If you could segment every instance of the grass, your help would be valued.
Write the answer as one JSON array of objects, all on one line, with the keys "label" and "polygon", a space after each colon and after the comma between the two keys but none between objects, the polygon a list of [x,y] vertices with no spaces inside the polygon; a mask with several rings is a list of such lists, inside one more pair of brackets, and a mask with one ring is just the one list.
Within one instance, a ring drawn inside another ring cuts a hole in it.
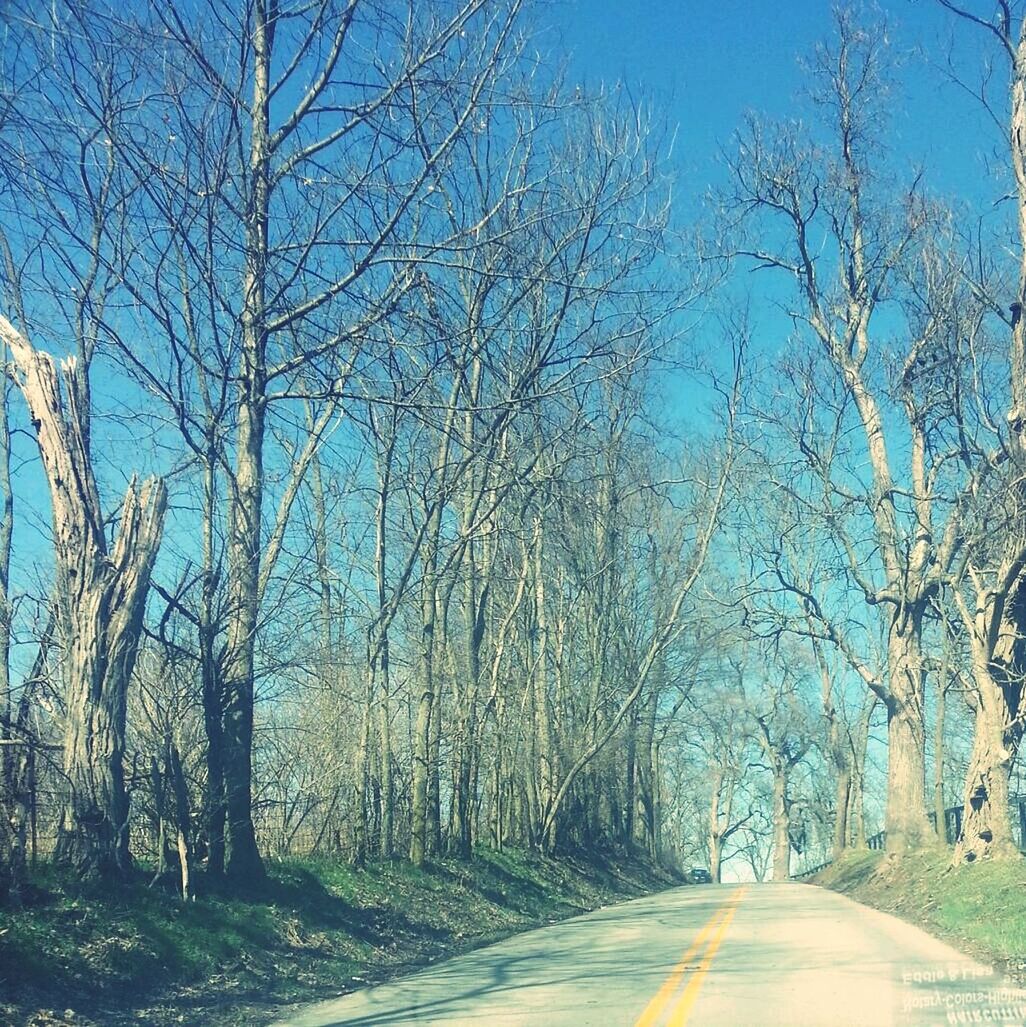
[{"label": "grass", "polygon": [[938,849],[900,856],[885,856],[878,852],[856,852],[847,854],[816,877],[812,882],[847,894],[860,902],[902,917],[1022,981],[1026,980],[1026,859],[987,861],[951,868],[949,851]]},{"label": "grass", "polygon": [[282,1004],[331,997],[510,934],[679,882],[641,862],[552,860],[512,849],[500,853],[482,849],[471,862],[443,860],[419,870],[403,862],[382,862],[358,869],[330,859],[300,859],[270,864],[267,884],[251,896],[208,893],[186,905],[165,892],[149,890],[142,877],[110,897],[78,890],[51,868],[43,868],[33,882],[36,899],[23,912],[0,911],[0,1022],[46,1025],[193,1024],[222,1025],[269,1022]]}]

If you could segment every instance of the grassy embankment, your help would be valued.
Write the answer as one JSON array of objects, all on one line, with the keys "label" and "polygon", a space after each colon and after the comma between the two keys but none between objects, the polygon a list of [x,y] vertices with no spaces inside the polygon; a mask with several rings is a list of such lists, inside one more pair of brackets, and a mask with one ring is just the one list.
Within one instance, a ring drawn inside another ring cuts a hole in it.
[{"label": "grassy embankment", "polygon": [[267,1023],[281,1004],[331,997],[412,970],[417,966],[527,929],[679,882],[643,863],[556,861],[514,851],[481,851],[472,863],[443,860],[422,871],[400,862],[375,864],[360,870],[330,860],[300,860],[271,864],[268,883],[255,895],[208,894],[186,905],[166,893],[148,889],[142,877],[112,898],[78,892],[49,870],[39,873],[33,904],[17,914],[0,910],[0,1023],[43,1025],[191,1024],[218,1025]]},{"label": "grassy embankment", "polygon": [[950,851],[934,850],[902,856],[885,856],[879,852],[851,852],[815,877],[811,882],[844,893],[865,904],[899,916],[1019,980],[1026,981],[1026,859],[980,863],[950,868]]}]

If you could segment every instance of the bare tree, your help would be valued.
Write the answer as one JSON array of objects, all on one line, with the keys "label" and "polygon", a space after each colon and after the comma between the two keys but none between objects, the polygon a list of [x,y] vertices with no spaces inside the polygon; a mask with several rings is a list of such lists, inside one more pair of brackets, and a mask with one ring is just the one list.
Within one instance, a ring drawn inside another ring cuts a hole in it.
[{"label": "bare tree", "polygon": [[[801,667],[767,661],[768,674],[764,674],[758,693],[749,700],[751,713],[755,726],[755,736],[772,777],[772,796],[771,813],[773,860],[773,881],[790,880],[790,859],[792,847],[792,777],[796,767],[806,756],[813,743],[814,731],[808,713],[798,694]],[[738,670],[744,689],[746,673],[743,667]]]},{"label": "bare tree", "polygon": [[[1008,820],[1008,778],[1022,739],[1026,715],[1023,684],[1026,679],[1026,549],[1022,528],[1026,426],[1026,322],[1022,317],[1026,293],[1026,20],[1005,0],[994,2],[990,19],[950,0],[937,1],[962,21],[984,31],[1008,69],[1007,91],[997,100],[991,94],[987,75],[977,94],[985,112],[1007,139],[1014,200],[1016,241],[1008,281],[1002,269],[991,274],[982,260],[966,265],[964,273],[985,313],[1007,340],[1006,425],[994,424],[994,442],[979,458],[983,488],[975,495],[966,529],[966,550],[951,576],[951,595],[969,642],[972,674],[976,690],[974,748],[965,784],[962,830],[954,860],[969,861],[987,856],[1014,853]],[[1007,250],[1006,235],[1002,232],[996,253]],[[983,238],[973,242],[982,250]],[[986,335],[978,328],[977,339]]]},{"label": "bare tree", "polygon": [[[944,478],[951,461],[931,446],[929,409],[915,385],[915,371],[944,336],[946,321],[932,312],[921,318],[913,303],[904,312],[906,342],[895,393],[881,385],[881,370],[887,372],[888,355],[877,336],[877,324],[886,305],[895,309],[918,289],[943,288],[952,276],[919,286],[909,268],[927,242],[927,231],[939,216],[922,198],[917,178],[895,196],[875,172],[887,84],[884,28],[858,24],[851,12],[838,13],[836,46],[818,50],[814,68],[821,90],[815,94],[831,136],[828,148],[800,138],[789,128],[772,135],[751,124],[734,163],[733,209],[774,229],[766,238],[781,245],[740,244],[739,250],[759,267],[787,274],[794,287],[794,321],[802,337],[811,337],[818,352],[796,378],[806,420],[793,426],[798,458],[805,465],[813,492],[798,496],[827,529],[843,557],[851,586],[878,618],[886,646],[886,676],[873,675],[839,625],[822,616],[825,606],[812,595],[795,591],[805,609],[821,620],[822,635],[838,647],[887,708],[889,747],[887,845],[893,852],[917,846],[933,838],[926,817],[924,704],[926,667],[923,638],[932,603],[959,547],[958,517],[944,517],[959,486]],[[851,444],[850,422],[858,426],[869,482],[840,469],[838,454]],[[806,412],[825,400],[829,405],[825,432],[816,432],[818,416]],[[830,244],[830,256],[821,255],[814,240],[821,231]],[[856,542],[871,531],[871,545]],[[900,436],[895,436],[895,418],[900,416]]]},{"label": "bare tree", "polygon": [[0,333],[12,356],[16,383],[28,406],[50,488],[56,565],[56,593],[62,639],[66,714],[63,764],[69,790],[67,812],[57,855],[84,876],[116,876],[128,870],[128,802],[124,784],[124,758],[126,695],[136,657],[149,582],[161,536],[167,492],[159,478],[130,484],[121,506],[119,531],[112,547],[107,542],[104,516],[88,450],[79,399],[84,390],[76,360],[67,358],[59,375],[54,358],[34,347],[6,318],[0,317]]},{"label": "bare tree", "polygon": [[[166,402],[189,445],[208,468],[207,495],[222,495],[225,505],[223,593],[219,618],[224,638],[208,668],[211,746],[219,755],[229,840],[228,874],[240,880],[256,880],[262,871],[252,821],[252,760],[257,642],[262,607],[294,502],[316,444],[303,448],[277,494],[276,520],[268,530],[269,419],[275,406],[286,411],[305,394],[319,400],[328,420],[368,335],[416,281],[411,264],[453,240],[418,229],[431,215],[430,184],[437,168],[470,124],[482,92],[515,51],[514,33],[520,2],[490,6],[481,0],[425,7],[420,19],[393,19],[363,3],[322,0],[297,14],[259,0],[242,12],[213,0],[197,8],[157,6],[131,23],[103,8],[74,30],[89,38],[107,38],[114,26],[132,50],[168,58],[132,67],[119,85],[145,100],[132,105],[132,124],[105,134],[111,158],[132,189],[117,210],[106,267],[132,296],[146,333],[162,341],[155,353],[146,353],[108,325],[121,345],[122,360],[140,382]],[[212,572],[207,559],[200,628],[211,651]],[[53,8],[51,31],[59,34],[73,14]],[[357,39],[364,29],[377,39],[372,53]],[[220,800],[214,795],[210,828],[217,833]],[[229,413],[229,429],[211,423],[220,410]],[[161,69],[176,68],[169,81],[160,80]],[[124,66],[122,50],[110,56]]]}]

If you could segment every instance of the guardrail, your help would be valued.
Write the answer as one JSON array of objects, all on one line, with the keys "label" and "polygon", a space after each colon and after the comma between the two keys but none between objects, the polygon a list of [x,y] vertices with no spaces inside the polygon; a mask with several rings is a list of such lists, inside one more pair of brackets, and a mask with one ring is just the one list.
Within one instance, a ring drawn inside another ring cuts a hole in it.
[{"label": "guardrail", "polygon": [[813,876],[831,865],[833,861],[832,859],[825,862],[797,873],[791,875],[792,880],[801,880]]},{"label": "guardrail", "polygon": [[[1010,797],[1009,808],[1017,812],[1017,816],[1013,821],[1013,837],[1017,835],[1016,841],[1020,850],[1026,852],[1026,795]],[[944,813],[946,842],[953,845],[962,833],[963,808],[962,804],[945,808]],[[830,858],[824,862],[791,875],[793,880],[801,880],[812,876],[832,865],[834,859]],[[866,846],[872,850],[883,850],[886,846],[886,830],[881,830],[866,839]],[[936,830],[936,811],[928,813],[930,823]]]}]

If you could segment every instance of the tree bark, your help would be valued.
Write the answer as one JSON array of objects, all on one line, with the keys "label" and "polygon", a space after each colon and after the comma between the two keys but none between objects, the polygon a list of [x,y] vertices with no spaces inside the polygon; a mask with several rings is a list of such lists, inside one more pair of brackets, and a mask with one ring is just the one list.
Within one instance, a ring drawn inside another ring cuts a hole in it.
[{"label": "tree bark", "polygon": [[192,844],[191,815],[187,785],[183,771],[179,751],[173,740],[168,737],[167,744],[167,761],[168,775],[174,796],[176,847],[178,852],[182,900],[188,902],[191,896],[190,883]]},{"label": "tree bark", "polygon": [[786,881],[790,879],[790,807],[787,791],[787,772],[785,766],[779,766],[774,769],[772,818],[773,830],[773,881]]},{"label": "tree bark", "polygon": [[852,762],[851,825],[850,841],[854,848],[865,849],[867,844],[864,797],[865,789],[865,771],[869,734],[873,713],[879,700],[875,694],[870,693],[864,701],[852,741]]},{"label": "tree bark", "polygon": [[638,799],[637,786],[637,741],[639,717],[636,708],[628,719],[626,728],[627,734],[625,747],[624,788],[625,794],[623,806],[623,843],[628,846],[633,845],[635,832],[636,808]]},{"label": "tree bark", "polygon": [[431,857],[438,856],[442,851],[441,822],[441,796],[440,777],[441,773],[442,695],[440,675],[435,673],[435,693],[430,716],[430,742],[428,762],[427,818],[426,831],[427,854]]},{"label": "tree bark", "polygon": [[1009,779],[1014,751],[1006,732],[1005,707],[1000,688],[993,681],[980,687],[975,720],[974,739],[966,780],[961,834],[957,841],[954,862],[972,862],[985,858],[1018,857],[1018,851],[1012,838],[1009,805]]},{"label": "tree bark", "polygon": [[422,866],[426,860],[429,848],[428,828],[429,780],[431,749],[431,732],[433,708],[435,699],[434,636],[437,611],[437,592],[433,573],[434,555],[433,546],[426,557],[424,580],[422,584],[420,665],[421,691],[414,733],[410,858],[414,866]]},{"label": "tree bark", "polygon": [[394,787],[393,780],[390,700],[387,669],[387,649],[382,664],[382,694],[378,710],[381,810],[380,817],[381,825],[379,851],[382,858],[391,859],[395,853],[394,832]]},{"label": "tree bark", "polygon": [[546,824],[554,801],[556,774],[554,759],[551,711],[548,690],[548,628],[544,566],[544,540],[542,519],[538,514],[534,524],[534,582],[536,651],[534,672],[532,681],[534,742],[537,761],[537,788],[539,804],[538,839],[544,849],[549,852],[554,848],[558,829],[555,816]]},{"label": "tree bark", "polygon": [[997,588],[988,588],[974,575],[975,604],[971,609],[955,586],[954,596],[970,639],[975,700],[974,742],[965,782],[963,816],[953,858],[956,863],[1019,855],[1011,837],[1009,801],[1009,776],[1021,743],[1026,705],[1026,639],[1021,628],[1026,621],[1026,579],[1022,556],[1003,567]]},{"label": "tree bark", "polygon": [[852,792],[852,777],[851,768],[846,764],[837,768],[836,799],[836,808],[832,849],[833,859],[837,860],[848,846],[850,835],[850,823]]},{"label": "tree bark", "polygon": [[353,843],[351,859],[355,867],[364,866],[368,852],[368,823],[369,805],[367,796],[370,772],[370,746],[374,677],[373,673],[368,673],[364,698],[362,706],[358,742],[353,765],[354,804],[353,821]]},{"label": "tree bark", "polygon": [[[10,666],[11,635],[10,568],[14,507],[11,479],[11,435],[9,419],[9,380],[5,376],[0,385],[0,740],[12,742],[17,724],[11,685]],[[5,745],[0,757],[0,903],[6,899],[17,905],[23,888],[26,870],[25,857],[25,819],[23,815],[22,776],[21,770],[22,756],[13,745]],[[13,267],[5,237],[0,232],[0,241],[8,278],[13,277]],[[22,747],[30,740],[22,738]]]},{"label": "tree bark", "polygon": [[[722,839],[719,804],[722,781],[722,775],[718,772],[713,775],[711,794],[711,801],[709,819],[709,852],[710,864],[709,869],[712,883],[719,884],[721,879]],[[729,802],[728,804],[728,822],[729,820]]]},{"label": "tree bark", "polygon": [[235,467],[230,504],[228,543],[228,644],[224,675],[226,699],[224,721],[225,773],[229,850],[227,869],[229,879],[244,885],[262,879],[264,873],[252,817],[252,756],[254,709],[255,641],[259,616],[265,422],[267,325],[265,295],[268,252],[268,217],[270,197],[270,158],[269,123],[271,42],[266,0],[255,0],[252,11],[253,85],[249,147],[249,192],[245,214],[245,264],[242,281],[241,364],[238,388]]},{"label": "tree bark", "polygon": [[638,762],[638,777],[637,788],[641,814],[642,831],[645,845],[650,857],[658,864],[660,860],[659,844],[658,759],[658,745],[655,735],[655,724],[658,701],[658,688],[654,685],[642,717],[640,755]]},{"label": "tree bark", "polygon": [[79,364],[72,358],[64,362],[60,376],[52,357],[36,349],[4,318],[0,316],[0,334],[9,346],[16,371],[16,382],[28,406],[50,490],[54,533],[57,620],[64,640],[62,662],[66,709],[63,764],[66,786],[66,802],[55,858],[72,867],[81,877],[118,877],[129,870],[128,805],[123,766],[128,685],[134,668],[151,572],[161,537],[167,493],[161,480],[151,478],[140,487],[133,478],[124,496],[118,533],[112,549],[108,547],[100,501],[83,429],[84,413],[76,404],[81,393]]},{"label": "tree bark", "polygon": [[921,611],[910,610],[892,622],[888,643],[889,686],[886,704],[888,719],[888,786],[886,816],[887,852],[898,853],[920,848],[935,841],[926,813],[925,780],[925,741],[924,674],[921,650]]},{"label": "tree bark", "polygon": [[945,656],[937,684],[936,704],[934,730],[934,780],[933,797],[935,828],[939,843],[946,845],[948,841],[946,827],[946,807],[944,797],[944,742],[947,684],[947,660]]},{"label": "tree bark", "polygon": [[207,874],[217,879],[225,874],[227,816],[224,769],[224,694],[222,668],[216,646],[217,631],[215,609],[217,589],[214,544],[214,522],[216,515],[216,453],[212,438],[205,456],[204,477],[203,571],[198,628],[203,717],[207,745],[205,757],[207,773],[203,809]]}]

